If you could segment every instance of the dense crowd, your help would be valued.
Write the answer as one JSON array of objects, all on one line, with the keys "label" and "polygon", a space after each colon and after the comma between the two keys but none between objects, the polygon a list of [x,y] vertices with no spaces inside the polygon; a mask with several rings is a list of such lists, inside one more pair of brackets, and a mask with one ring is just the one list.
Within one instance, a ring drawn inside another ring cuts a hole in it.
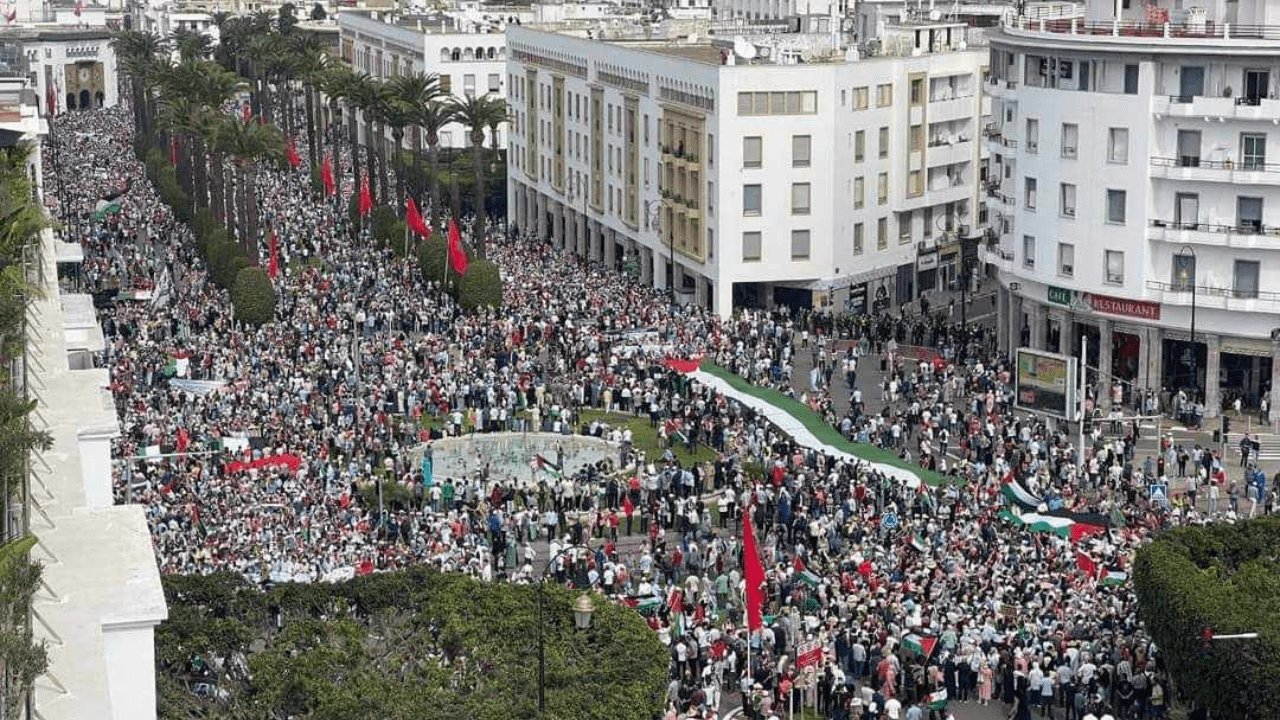
[{"label": "dense crowd", "polygon": [[[661,293],[520,234],[494,231],[485,248],[507,279],[503,308],[466,314],[407,262],[346,233],[329,202],[312,199],[307,175],[264,167],[258,175],[259,206],[280,237],[277,322],[255,329],[234,322],[227,294],[211,282],[189,229],[174,219],[131,155],[128,112],[112,110],[61,116],[56,134],[71,211],[88,216],[99,198],[126,186],[117,215],[80,226],[86,284],[101,296],[118,293],[100,309],[121,428],[118,457],[161,449],[183,455],[134,465],[117,479],[117,498],[146,505],[162,573],[238,572],[258,583],[331,580],[423,562],[493,580],[536,583],[544,573],[637,606],[672,650],[671,716],[716,718],[735,694],[750,718],[777,718],[802,701],[832,719],[945,717],[947,704],[1000,702],[1015,720],[1038,713],[1076,720],[1162,716],[1168,688],[1158,650],[1142,632],[1130,583],[1100,581],[1123,576],[1132,551],[1153,529],[1210,517],[1193,499],[1203,485],[1221,514],[1239,512],[1229,471],[1212,451],[1168,446],[1154,462],[1135,463],[1134,434],[1104,435],[1100,424],[1083,458],[1062,429],[1013,409],[1009,365],[985,328],[962,326],[952,307],[852,317],[817,311],[743,310],[725,320],[697,307],[671,308]],[[418,453],[442,436],[498,430],[586,431],[615,441],[617,460],[532,484],[485,470],[424,480]],[[941,477],[942,484],[902,482],[861,463],[797,445],[759,413],[674,368],[666,359],[703,356],[759,386],[775,388],[807,405],[851,441],[883,447]],[[766,626],[754,634],[744,630],[741,515],[751,516],[767,573]],[[1105,518],[1098,531],[1078,536],[1032,532],[1007,513],[1011,486],[1061,517]],[[648,456],[632,446],[630,432],[576,419],[585,408],[648,418],[668,447]],[[1161,479],[1180,492],[1172,505],[1150,502],[1144,488]],[[714,449],[714,462],[682,464],[672,447]],[[135,288],[153,289],[148,300],[129,299]],[[926,358],[907,347],[934,347]]]}]

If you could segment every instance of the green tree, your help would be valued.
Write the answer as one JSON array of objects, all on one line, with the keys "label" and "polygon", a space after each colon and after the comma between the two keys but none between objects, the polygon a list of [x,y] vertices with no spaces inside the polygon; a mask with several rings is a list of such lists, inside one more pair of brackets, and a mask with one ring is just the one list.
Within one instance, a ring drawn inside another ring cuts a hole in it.
[{"label": "green tree", "polygon": [[453,100],[457,120],[468,127],[472,145],[474,181],[476,197],[472,240],[482,255],[484,252],[485,241],[484,172],[483,153],[486,128],[495,127],[506,120],[508,114],[505,101],[498,97],[485,94]]},{"label": "green tree", "polygon": [[431,209],[431,225],[438,231],[443,229],[440,216],[443,203],[441,198],[438,174],[439,134],[444,127],[455,120],[455,110],[452,103],[431,99],[419,105],[416,113],[415,122],[423,131],[428,148],[428,158],[430,179]]},{"label": "green tree", "polygon": [[408,75],[397,76],[389,81],[393,109],[388,121],[393,130],[396,160],[398,211],[402,213],[405,205],[405,196],[404,169],[401,163],[404,127],[413,126],[412,139],[414,164],[416,169],[422,150],[422,135],[421,128],[417,123],[424,106],[437,100],[443,93],[438,84],[438,78],[435,74],[413,73]]},{"label": "green tree", "polygon": [[153,140],[153,133],[150,89],[157,62],[163,45],[161,39],[156,34],[127,30],[118,33],[111,39],[111,45],[116,55],[121,71],[130,79],[132,105],[138,142]]},{"label": "green tree", "polygon": [[503,286],[499,270],[496,264],[484,259],[474,259],[469,262],[466,274],[460,280],[458,290],[458,303],[463,309],[472,311],[487,308],[500,309],[503,303]]},{"label": "green tree", "polygon": [[254,326],[262,325],[271,322],[274,318],[276,299],[275,290],[265,270],[257,267],[244,267],[238,271],[231,292],[231,296],[236,320]]},{"label": "green tree", "polygon": [[221,125],[219,141],[226,154],[231,157],[236,168],[236,214],[238,218],[239,237],[246,254],[251,258],[258,258],[257,242],[260,238],[256,182],[259,162],[269,160],[281,164],[286,162],[285,142],[282,133],[274,125],[264,125],[253,121],[243,122],[238,118],[226,116]]}]

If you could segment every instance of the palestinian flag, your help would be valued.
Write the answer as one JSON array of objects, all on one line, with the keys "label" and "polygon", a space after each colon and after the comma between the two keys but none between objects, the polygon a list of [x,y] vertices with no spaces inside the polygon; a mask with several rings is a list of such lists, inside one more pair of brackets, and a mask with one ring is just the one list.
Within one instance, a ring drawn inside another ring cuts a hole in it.
[{"label": "palestinian flag", "polygon": [[1032,532],[1052,533],[1076,541],[1088,536],[1105,532],[1105,525],[1077,521],[1073,518],[1035,512],[1019,512],[1006,508],[999,513],[1001,518],[1020,526],[1025,530]]},{"label": "palestinian flag", "polygon": [[931,656],[937,644],[938,640],[937,636],[923,636],[912,633],[903,638],[903,646],[927,659]]},{"label": "palestinian flag", "polygon": [[174,378],[177,374],[177,358],[170,356],[167,364],[162,369],[162,374],[168,378]]},{"label": "palestinian flag", "polygon": [[1117,586],[1125,583],[1128,579],[1127,572],[1119,569],[1109,569],[1103,573],[1099,579],[1100,584],[1107,586]]},{"label": "palestinian flag", "polygon": [[667,605],[669,612],[681,612],[683,605],[683,594],[681,590],[673,587],[670,591],[667,600]]},{"label": "palestinian flag", "polygon": [[930,710],[946,710],[948,702],[948,695],[945,687],[933,692],[926,696],[926,701]]},{"label": "palestinian flag", "polygon": [[1001,492],[1010,506],[1018,507],[1032,511],[1043,503],[1042,499],[1033,494],[1014,478],[1011,472],[1004,476]]},{"label": "palestinian flag", "polygon": [[117,200],[98,199],[92,218],[96,222],[100,222],[106,219],[108,215],[121,213],[121,206]]},{"label": "palestinian flag", "polygon": [[812,588],[816,588],[821,582],[819,576],[808,570],[804,570],[797,575],[799,580]]},{"label": "palestinian flag", "polygon": [[658,598],[651,596],[642,598],[635,596],[629,596],[623,599],[623,605],[634,608],[643,615],[649,615],[658,610],[661,603]]},{"label": "palestinian flag", "polygon": [[557,478],[563,477],[563,472],[561,466],[551,462],[546,459],[540,454],[536,454],[532,463],[533,471],[543,471],[548,473]]},{"label": "palestinian flag", "polygon": [[927,548],[926,542],[923,536],[919,533],[915,533],[911,538],[910,543],[912,548],[921,553],[925,552]]}]

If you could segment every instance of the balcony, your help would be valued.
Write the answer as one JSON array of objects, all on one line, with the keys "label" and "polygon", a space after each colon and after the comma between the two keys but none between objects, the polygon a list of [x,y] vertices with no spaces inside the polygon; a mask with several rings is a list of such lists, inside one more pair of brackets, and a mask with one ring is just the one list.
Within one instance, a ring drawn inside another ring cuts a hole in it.
[{"label": "balcony", "polygon": [[952,138],[948,140],[938,139],[929,142],[926,157],[928,167],[934,167],[973,161],[973,143],[969,138]]},{"label": "balcony", "polygon": [[1253,47],[1275,48],[1280,41],[1280,25],[1243,25],[1210,21],[1202,19],[1198,21],[1153,23],[1117,20],[1089,22],[1077,19],[1030,21],[1026,18],[1018,18],[1016,24],[1004,26],[1003,33],[1032,39],[1046,35],[1071,35],[1091,42],[1110,43],[1120,46],[1139,46],[1162,42],[1214,48],[1225,45],[1234,49]]},{"label": "balcony", "polygon": [[[1194,299],[1197,307],[1246,312],[1280,312],[1280,292],[1260,291],[1245,291],[1224,287],[1199,285],[1194,287]],[[1190,285],[1152,280],[1148,280],[1146,284],[1147,296],[1157,302],[1174,305],[1187,306],[1192,305],[1193,289]]]},{"label": "balcony", "polygon": [[1152,156],[1150,160],[1152,178],[1259,185],[1280,185],[1280,164],[1268,164],[1261,158],[1247,158],[1243,160],[1208,160],[1198,156],[1185,155],[1176,157]]},{"label": "balcony", "polygon": [[1198,117],[1229,119],[1247,121],[1267,121],[1280,116],[1280,100],[1268,98],[1244,96],[1240,97],[1175,96],[1158,96],[1153,99],[1153,113],[1173,118]]},{"label": "balcony", "polygon": [[983,264],[995,266],[997,270],[1005,272],[1013,272],[1015,268],[1015,257],[1013,252],[1004,249],[995,244],[990,246],[981,244],[977,246],[979,262]]},{"label": "balcony", "polygon": [[1249,222],[1239,223],[1234,225],[1207,223],[1180,223],[1158,219],[1152,219],[1147,236],[1149,240],[1180,244],[1192,244],[1243,249],[1280,249],[1280,226],[1266,226]]}]

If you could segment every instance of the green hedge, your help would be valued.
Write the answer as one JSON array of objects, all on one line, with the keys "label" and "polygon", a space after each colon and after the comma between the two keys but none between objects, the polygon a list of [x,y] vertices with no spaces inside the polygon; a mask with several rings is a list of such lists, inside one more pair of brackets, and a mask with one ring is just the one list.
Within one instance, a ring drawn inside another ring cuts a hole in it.
[{"label": "green hedge", "polygon": [[458,290],[457,300],[462,309],[470,311],[487,308],[501,308],[503,300],[503,284],[497,265],[485,259],[471,259],[468,264],[467,272],[461,279]]},{"label": "green hedge", "polygon": [[265,270],[258,267],[246,267],[239,270],[231,291],[231,296],[236,319],[247,324],[257,326],[271,322],[274,318],[276,299],[274,288]]},{"label": "green hedge", "polygon": [[[669,653],[635,610],[594,597],[593,625],[586,631],[575,630],[572,606],[580,595],[552,584],[545,588],[541,624],[535,587],[479,582],[460,574],[444,574],[417,567],[394,572],[373,574],[338,583],[282,584],[263,592],[235,575],[170,576],[163,579],[170,618],[157,628],[158,713],[161,718],[295,717],[300,718],[389,718],[495,720],[651,720],[662,713]],[[216,685],[221,700],[202,700],[183,687],[191,680],[193,664],[208,668],[210,657],[248,657],[247,674],[226,663],[221,674],[199,680]],[[540,626],[545,631],[546,713],[537,713],[537,640]]]},{"label": "green hedge", "polygon": [[[1232,525],[1220,524],[1202,527],[1182,527],[1165,532],[1139,550],[1132,570],[1142,620],[1151,635],[1181,697],[1202,704],[1213,717],[1251,719],[1276,717],[1280,702],[1280,566],[1275,549],[1280,546],[1280,517],[1270,516]],[[1214,640],[1205,648],[1199,634],[1208,626],[1219,635],[1256,632],[1257,639]]]}]

